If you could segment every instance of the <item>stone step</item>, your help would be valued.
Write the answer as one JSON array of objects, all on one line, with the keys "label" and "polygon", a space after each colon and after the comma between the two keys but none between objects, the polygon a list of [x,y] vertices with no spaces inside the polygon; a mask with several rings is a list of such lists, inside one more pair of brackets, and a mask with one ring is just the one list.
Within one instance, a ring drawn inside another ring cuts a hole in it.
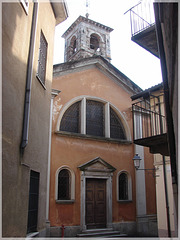
[{"label": "stone step", "polygon": [[94,230],[94,229],[92,230],[87,230],[77,235],[77,237],[82,238],[91,238],[95,237],[97,238],[99,237],[104,238],[123,237],[127,237],[127,235],[126,234],[122,234],[118,231],[103,229],[98,229]]}]

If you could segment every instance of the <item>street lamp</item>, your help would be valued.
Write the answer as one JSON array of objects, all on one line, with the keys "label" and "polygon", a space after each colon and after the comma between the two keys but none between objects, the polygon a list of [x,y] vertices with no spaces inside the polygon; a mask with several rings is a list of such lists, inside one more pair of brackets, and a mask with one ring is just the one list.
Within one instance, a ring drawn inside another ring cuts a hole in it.
[{"label": "street lamp", "polygon": [[156,174],[155,176],[155,171],[159,169],[157,168],[155,168],[155,167],[151,169],[142,169],[138,168],[140,167],[140,161],[142,160],[138,154],[136,154],[133,159],[135,168],[137,170],[141,170],[152,171],[152,174],[155,178]]},{"label": "street lamp", "polygon": [[137,169],[135,170],[138,170],[140,166],[140,160],[142,160],[138,154],[136,154],[133,159],[135,168]]}]

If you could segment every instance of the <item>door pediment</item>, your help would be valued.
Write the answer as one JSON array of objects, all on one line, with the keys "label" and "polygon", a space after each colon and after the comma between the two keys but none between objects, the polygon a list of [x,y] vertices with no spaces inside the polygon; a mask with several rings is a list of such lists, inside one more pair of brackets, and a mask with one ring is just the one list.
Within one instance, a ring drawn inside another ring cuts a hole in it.
[{"label": "door pediment", "polygon": [[84,164],[80,165],[78,168],[82,171],[88,171],[105,172],[114,172],[116,169],[111,165],[102,159],[103,158],[98,157],[89,161]]}]

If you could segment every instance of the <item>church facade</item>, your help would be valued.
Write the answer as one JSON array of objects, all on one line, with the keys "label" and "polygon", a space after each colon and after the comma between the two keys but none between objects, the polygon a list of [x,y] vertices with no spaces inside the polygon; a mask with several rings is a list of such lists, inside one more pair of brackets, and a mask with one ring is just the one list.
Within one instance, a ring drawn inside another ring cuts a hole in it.
[{"label": "church facade", "polygon": [[65,42],[65,63],[54,65],[53,88],[58,93],[53,102],[52,125],[51,164],[49,214],[51,229],[51,236],[62,236],[62,226],[66,226],[64,232],[66,237],[85,236],[90,232],[112,231],[129,236],[157,236],[155,178],[145,171],[135,171],[133,160],[134,155],[138,153],[142,159],[142,167],[147,168],[153,168],[153,156],[147,148],[133,144],[133,129],[131,105],[131,96],[141,91],[139,87],[110,63],[111,58],[110,49],[110,33],[113,29],[84,17],[80,16],[68,29],[64,34]]}]

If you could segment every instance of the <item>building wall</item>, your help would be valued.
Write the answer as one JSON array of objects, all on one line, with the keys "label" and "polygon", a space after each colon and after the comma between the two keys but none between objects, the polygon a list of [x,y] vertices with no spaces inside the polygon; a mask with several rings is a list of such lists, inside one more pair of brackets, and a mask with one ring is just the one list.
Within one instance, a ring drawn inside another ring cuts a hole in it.
[{"label": "building wall", "polygon": [[[38,13],[37,31],[35,43],[35,50],[33,66],[30,115],[29,128],[29,141],[23,155],[20,157],[20,147],[23,121],[24,103],[28,54],[29,49],[31,28],[33,8],[33,3],[29,4],[28,15],[24,10],[20,2],[15,3],[2,3],[2,96],[3,100],[2,109],[2,150],[3,154],[2,159],[2,170],[3,174],[2,178],[3,190],[2,206],[3,211],[2,228],[2,235],[8,237],[26,237],[27,228],[29,191],[30,169],[40,173],[39,199],[38,222],[38,232],[45,228],[46,187],[47,183],[46,177],[47,173],[48,147],[49,124],[51,89],[53,57],[53,51],[55,20],[54,14],[50,3],[40,3]],[[46,89],[44,89],[36,77],[38,63],[40,34],[41,28],[48,43],[48,58],[46,68],[46,81],[45,85]]]},{"label": "building wall", "polygon": [[[164,177],[162,158],[162,156],[156,153],[154,156],[155,166],[158,168],[156,172],[157,177],[156,180],[156,195],[157,201],[158,221],[158,227],[159,237],[168,237],[166,208],[165,199]],[[169,205],[170,221],[171,234],[175,237],[175,233],[174,216],[174,203],[172,187],[172,181],[171,172],[170,161],[169,157],[165,157],[166,167],[166,173],[167,183],[168,201]]]},{"label": "building wall", "polygon": [[[98,97],[109,102],[118,108],[126,120],[130,130],[130,138],[132,141],[132,123],[131,104],[130,93],[122,86],[118,84],[112,79],[96,68],[91,68],[84,70],[78,70],[64,75],[62,71],[60,76],[53,77],[53,88],[62,91],[54,100],[53,116],[52,137],[51,162],[51,174],[50,197],[50,222],[52,227],[60,226],[63,224],[66,226],[79,226],[81,217],[80,212],[81,203],[80,200],[80,188],[81,184],[80,173],[78,166],[87,162],[97,157],[101,158],[113,166],[117,170],[113,173],[112,184],[112,220],[113,224],[124,223],[135,223],[136,219],[136,203],[135,180],[135,170],[132,158],[134,157],[134,145],[132,143],[116,143],[112,141],[99,141],[96,139],[82,139],[81,137],[75,138],[58,134],[55,132],[59,129],[58,121],[59,115],[64,106],[73,98],[84,95]],[[66,165],[75,173],[75,202],[71,204],[59,204],[55,202],[55,178],[56,172],[60,167]],[[132,201],[124,203],[117,202],[117,173],[122,170],[126,170],[130,175],[132,179]],[[155,199],[155,190],[154,179],[150,176],[146,174],[146,179],[148,187],[147,208],[147,214],[156,214]],[[147,165],[152,166],[153,156],[145,149],[145,158],[152,163]],[[152,183],[148,185],[149,181]],[[133,230],[131,229],[129,233]]]}]

